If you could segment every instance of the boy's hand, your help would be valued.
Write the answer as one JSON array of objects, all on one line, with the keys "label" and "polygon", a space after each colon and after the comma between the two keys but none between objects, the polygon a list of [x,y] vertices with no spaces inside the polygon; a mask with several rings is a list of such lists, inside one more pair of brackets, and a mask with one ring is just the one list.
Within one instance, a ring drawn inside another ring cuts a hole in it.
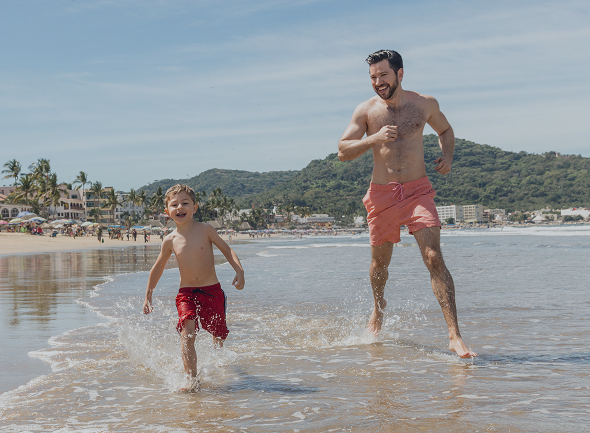
[{"label": "boy's hand", "polygon": [[143,312],[144,314],[148,314],[152,312],[153,310],[153,308],[150,301],[147,299],[144,300],[143,308]]},{"label": "boy's hand", "polygon": [[232,283],[235,287],[238,290],[242,290],[244,286],[245,283],[244,274],[242,271],[241,273],[237,273]]}]

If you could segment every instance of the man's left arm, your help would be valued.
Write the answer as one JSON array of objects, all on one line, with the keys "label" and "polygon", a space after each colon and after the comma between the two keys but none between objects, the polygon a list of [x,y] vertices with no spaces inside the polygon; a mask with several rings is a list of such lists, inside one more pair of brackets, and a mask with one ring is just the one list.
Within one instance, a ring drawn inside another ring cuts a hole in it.
[{"label": "man's left arm", "polygon": [[439,145],[441,149],[442,156],[435,159],[434,163],[436,164],[435,169],[440,173],[444,175],[448,174],[451,170],[455,143],[455,139],[453,129],[440,109],[438,102],[433,98],[429,98],[429,103],[431,106],[431,113],[432,113],[427,122],[439,136]]}]

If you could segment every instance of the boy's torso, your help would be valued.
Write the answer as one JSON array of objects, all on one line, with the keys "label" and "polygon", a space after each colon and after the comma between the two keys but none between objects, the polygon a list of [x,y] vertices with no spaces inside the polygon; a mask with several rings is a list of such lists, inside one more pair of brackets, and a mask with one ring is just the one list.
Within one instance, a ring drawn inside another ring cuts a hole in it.
[{"label": "boy's torso", "polygon": [[194,222],[192,225],[181,233],[177,230],[170,234],[172,242],[172,250],[176,257],[179,268],[180,276],[180,287],[199,287],[212,285],[218,283],[214,263],[213,246],[207,234],[205,224]]}]

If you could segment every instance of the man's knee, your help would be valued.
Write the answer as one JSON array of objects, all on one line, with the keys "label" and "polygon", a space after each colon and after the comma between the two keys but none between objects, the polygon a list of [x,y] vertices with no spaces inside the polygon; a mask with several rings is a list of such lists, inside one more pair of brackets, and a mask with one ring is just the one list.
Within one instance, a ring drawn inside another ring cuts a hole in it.
[{"label": "man's knee", "polygon": [[372,279],[388,279],[388,265],[385,261],[372,259],[370,270],[370,275]]},{"label": "man's knee", "polygon": [[432,248],[428,248],[423,252],[424,261],[429,270],[433,271],[444,268],[444,261],[441,252],[436,250]]}]

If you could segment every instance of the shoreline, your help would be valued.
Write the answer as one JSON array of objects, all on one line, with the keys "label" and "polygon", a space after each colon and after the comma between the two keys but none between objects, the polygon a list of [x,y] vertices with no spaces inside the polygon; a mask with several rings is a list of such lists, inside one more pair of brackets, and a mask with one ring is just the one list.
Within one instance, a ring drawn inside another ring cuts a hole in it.
[{"label": "shoreline", "polygon": [[[60,235],[53,238],[48,235],[32,235],[24,233],[10,233],[0,232],[0,257],[4,256],[30,254],[39,254],[57,252],[120,248],[144,246],[145,245],[156,246],[160,246],[162,242],[159,236],[152,235],[149,242],[144,242],[143,235],[138,235],[137,240],[133,241],[131,237],[128,242],[125,236],[123,240],[110,239],[103,237],[104,243],[99,243],[95,236],[85,236],[73,238],[68,236]],[[252,238],[247,235],[237,234],[239,235],[232,235],[232,241],[244,241]],[[227,242],[227,234],[221,237]]]}]

